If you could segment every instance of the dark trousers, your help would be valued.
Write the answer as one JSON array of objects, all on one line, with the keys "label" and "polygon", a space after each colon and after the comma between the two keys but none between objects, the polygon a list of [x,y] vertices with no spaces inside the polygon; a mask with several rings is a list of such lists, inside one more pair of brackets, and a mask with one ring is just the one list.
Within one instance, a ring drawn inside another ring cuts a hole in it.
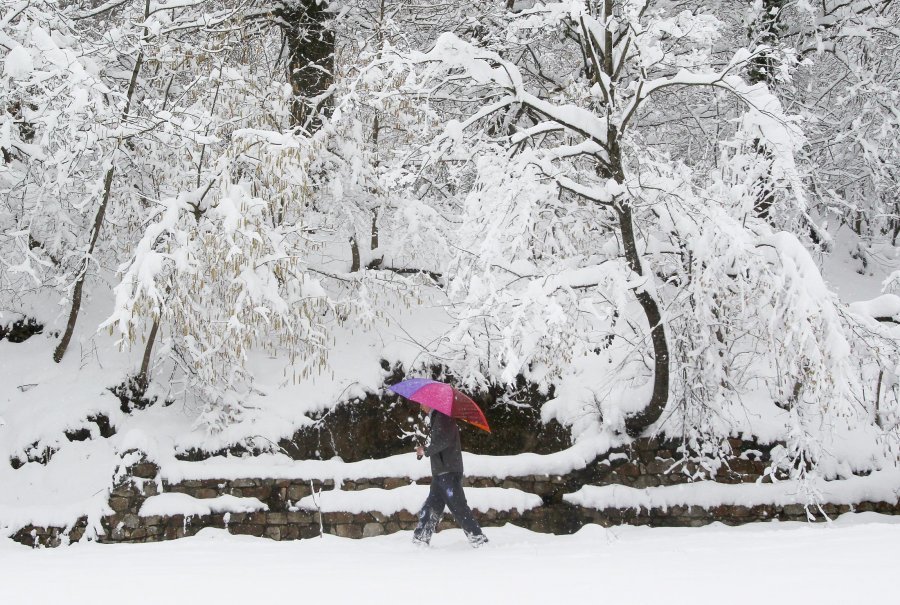
[{"label": "dark trousers", "polygon": [[418,524],[414,532],[414,537],[425,542],[429,542],[443,514],[445,507],[449,509],[459,525],[469,537],[483,534],[480,527],[467,503],[462,486],[462,473],[445,473],[433,477],[428,497],[418,515]]}]

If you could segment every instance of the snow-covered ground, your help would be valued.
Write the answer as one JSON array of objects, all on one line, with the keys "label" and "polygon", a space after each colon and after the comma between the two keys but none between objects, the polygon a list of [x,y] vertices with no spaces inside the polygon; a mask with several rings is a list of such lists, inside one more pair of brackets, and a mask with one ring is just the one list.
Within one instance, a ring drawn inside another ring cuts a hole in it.
[{"label": "snow-covered ground", "polygon": [[471,550],[458,528],[436,534],[429,550],[412,547],[409,532],[358,541],[334,537],[286,542],[231,535],[208,528],[195,537],[170,542],[140,545],[78,544],[68,548],[33,550],[0,539],[0,602],[8,604],[182,604],[281,603],[450,604],[655,603],[804,604],[895,603],[897,591],[894,580],[900,553],[900,519],[868,513],[845,516],[830,524],[768,523],[733,528],[716,524],[701,528],[687,529],[587,526],[573,536],[548,536],[509,525],[486,530],[492,542],[480,550]]}]

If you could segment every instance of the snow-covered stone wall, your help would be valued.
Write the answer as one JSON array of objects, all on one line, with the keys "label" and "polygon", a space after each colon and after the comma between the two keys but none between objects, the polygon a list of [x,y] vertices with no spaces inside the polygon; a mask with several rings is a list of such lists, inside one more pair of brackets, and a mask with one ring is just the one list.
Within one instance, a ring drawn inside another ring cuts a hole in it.
[{"label": "snow-covered stone wall", "polygon": [[[811,507],[805,494],[792,482],[771,483],[765,476],[769,448],[735,439],[729,442],[734,456],[711,477],[707,469],[675,459],[677,444],[642,438],[629,445],[609,449],[587,465],[563,474],[535,474],[499,477],[473,476],[466,479],[468,501],[482,525],[487,527],[513,523],[538,532],[572,533],[586,524],[617,525],[697,526],[717,521],[729,524],[776,520],[824,520],[853,510],[900,514],[900,476],[863,477],[813,486],[822,497]],[[415,512],[426,497],[431,477],[356,477],[352,479],[280,475],[275,477],[182,478],[170,482],[157,464],[142,457],[131,463],[110,491],[109,510],[95,539],[106,542],[147,542],[187,537],[206,527],[224,528],[232,533],[266,537],[277,540],[311,538],[324,533],[353,538],[371,537],[415,528]],[[13,535],[20,543],[36,546],[54,546],[80,540],[89,534],[87,519],[81,517],[67,527],[22,527]],[[447,514],[440,527],[454,527],[454,521]]]}]

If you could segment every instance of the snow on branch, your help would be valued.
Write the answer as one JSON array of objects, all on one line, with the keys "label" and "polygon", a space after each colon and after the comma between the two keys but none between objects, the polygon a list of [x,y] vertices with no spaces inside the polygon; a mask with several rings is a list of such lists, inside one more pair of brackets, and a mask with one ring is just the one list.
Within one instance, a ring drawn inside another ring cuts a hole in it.
[{"label": "snow on branch", "polygon": [[409,55],[408,60],[415,64],[437,63],[446,68],[460,70],[476,84],[494,85],[511,92],[511,97],[481,110],[466,123],[472,123],[514,102],[519,102],[558,124],[587,138],[604,148],[607,144],[608,130],[608,120],[574,104],[556,105],[544,100],[526,91],[519,68],[495,53],[478,48],[449,32],[441,35],[431,50],[425,53],[416,52]]},{"label": "snow on branch", "polygon": [[850,311],[858,315],[880,321],[889,322],[900,324],[900,296],[893,294],[884,294],[871,300],[854,302],[849,305]]}]

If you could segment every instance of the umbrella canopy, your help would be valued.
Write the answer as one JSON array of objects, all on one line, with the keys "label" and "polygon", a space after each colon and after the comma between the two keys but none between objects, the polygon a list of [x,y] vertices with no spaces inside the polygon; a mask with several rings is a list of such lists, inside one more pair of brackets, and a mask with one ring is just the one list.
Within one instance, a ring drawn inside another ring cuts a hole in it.
[{"label": "umbrella canopy", "polygon": [[480,429],[491,432],[483,412],[473,400],[447,383],[427,379],[413,378],[388,387],[389,390],[410,400],[427,406],[441,413],[466,422]]}]

